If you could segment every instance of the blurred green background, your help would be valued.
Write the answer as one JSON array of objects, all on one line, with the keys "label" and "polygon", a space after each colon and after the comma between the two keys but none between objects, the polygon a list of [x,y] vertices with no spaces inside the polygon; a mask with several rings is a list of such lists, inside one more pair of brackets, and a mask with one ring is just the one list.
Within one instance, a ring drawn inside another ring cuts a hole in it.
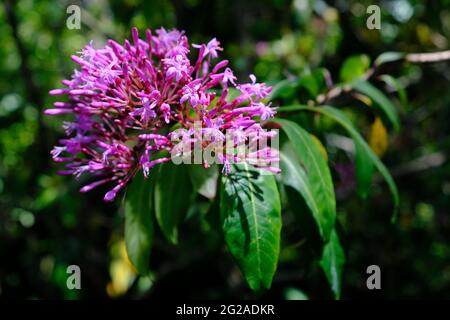
[{"label": "blurred green background", "polygon": [[[93,38],[95,47],[103,45],[108,37],[121,42],[130,35],[131,25],[142,31],[146,28],[175,27],[186,31],[191,42],[197,43],[217,36],[225,49],[224,54],[242,82],[253,72],[260,80],[273,83],[302,73],[319,66],[328,68],[335,79],[344,60],[350,55],[364,53],[373,58],[385,51],[421,52],[444,50],[450,47],[450,0],[419,1],[413,0],[372,1],[252,0],[195,0],[59,1],[3,0],[0,8],[0,298],[54,299],[65,298],[157,298],[172,297],[211,298],[252,298],[217,236],[212,235],[193,218],[182,227],[179,247],[171,246],[157,234],[151,262],[152,276],[137,278],[126,257],[123,240],[123,217],[116,204],[103,204],[104,188],[87,194],[79,194],[80,181],[56,175],[59,166],[51,162],[50,149],[63,134],[60,119],[44,117],[42,111],[56,100],[47,94],[49,90],[60,86],[60,80],[69,77],[75,65],[69,58]],[[389,224],[391,205],[387,188],[377,183],[366,203],[356,196],[351,176],[338,185],[338,219],[342,227],[341,236],[347,259],[343,280],[342,298],[450,298],[450,136],[450,64],[444,62],[425,66],[412,65],[398,66],[391,71],[406,90],[408,99],[402,103],[392,95],[402,118],[402,128],[398,135],[390,132],[387,149],[382,158],[391,170],[400,190],[401,202],[398,223]],[[264,297],[282,299],[333,298],[327,283],[316,261],[311,262],[309,250],[295,234],[296,229],[285,222],[280,264],[272,288]],[[380,265],[382,275],[382,290],[370,291],[366,288],[366,267],[372,264]],[[366,7],[377,3],[381,8],[382,30],[367,30]],[[72,264],[80,265],[82,274],[82,290],[68,290],[66,268]],[[80,5],[82,22],[80,31],[66,28],[67,7],[72,4]]]}]

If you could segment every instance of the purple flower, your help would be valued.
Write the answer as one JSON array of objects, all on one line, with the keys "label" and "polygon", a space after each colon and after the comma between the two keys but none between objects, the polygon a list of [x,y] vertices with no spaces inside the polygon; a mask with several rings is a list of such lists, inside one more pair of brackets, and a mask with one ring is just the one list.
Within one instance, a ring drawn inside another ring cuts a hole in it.
[{"label": "purple flower", "polygon": [[147,97],[143,97],[142,100],[142,107],[137,109],[129,114],[132,116],[139,116],[140,118],[140,122],[144,125],[142,126],[147,127],[150,120],[156,118],[157,116],[156,112],[152,109],[156,108],[157,102],[156,100],[152,100]]},{"label": "purple flower", "polygon": [[268,87],[263,83],[256,83],[256,77],[252,74],[249,76],[252,81],[253,82],[249,83],[238,86],[238,89],[243,93],[250,99],[254,99],[256,97],[257,100],[262,99],[269,95],[272,89],[272,87]]},{"label": "purple flower", "polygon": [[163,59],[163,61],[167,68],[166,74],[167,78],[171,79],[175,78],[178,83],[182,78],[189,76],[189,60],[181,54],[177,54],[175,57],[171,58]]},{"label": "purple flower", "polygon": [[271,109],[270,104],[266,106],[264,103],[259,102],[257,105],[258,108],[260,108],[260,116],[262,121],[264,121],[272,117],[276,114],[276,108],[272,108]]},{"label": "purple flower", "polygon": [[[169,151],[172,155],[178,154],[183,147],[198,141],[198,132],[206,136],[211,143],[217,143],[217,153],[226,175],[232,170],[231,163],[238,161],[247,161],[276,172],[269,164],[278,156],[270,150],[254,151],[244,158],[221,146],[229,129],[233,129],[233,140],[237,146],[244,144],[252,148],[262,138],[272,136],[263,131],[259,123],[273,116],[276,110],[260,101],[270,93],[271,88],[262,83],[257,83],[254,76],[250,75],[251,83],[238,85],[232,70],[226,67],[229,61],[223,60],[213,64],[210,58],[217,58],[222,49],[219,42],[214,38],[205,45],[191,45],[199,50],[198,55],[192,64],[188,57],[190,45],[183,32],[161,28],[154,33],[146,31],[146,41],[139,39],[138,29],[132,28],[132,42],[126,40],[122,45],[110,39],[104,47],[96,49],[91,42],[72,58],[78,65],[71,78],[62,81],[64,88],[51,90],[50,94],[54,96],[67,95],[66,101],[55,102],[54,107],[46,110],[45,115],[73,114],[73,120],[62,123],[66,135],[51,152],[54,161],[65,163],[61,174],[71,174],[77,178],[86,173],[93,177],[93,181],[81,188],[80,192],[86,192],[101,185],[112,183],[112,188],[104,196],[105,201],[111,201],[138,173],[148,177],[153,167],[172,159],[161,151]],[[228,84],[238,88],[240,94],[234,98],[229,95]],[[200,130],[195,129],[195,120],[200,122]],[[175,124],[180,128],[176,131],[170,131]],[[211,165],[204,160],[204,167]]]},{"label": "purple flower", "polygon": [[120,70],[114,69],[114,67],[118,68],[118,67],[115,61],[113,61],[108,65],[98,70],[99,74],[99,76],[104,82],[108,84],[113,82],[117,76],[121,73]]},{"label": "purple flower", "polygon": [[170,105],[166,103],[163,103],[160,108],[160,110],[164,119],[165,123],[167,123],[167,125],[170,121]]},{"label": "purple flower", "polygon": [[187,101],[195,108],[199,103],[200,100],[199,91],[201,84],[199,81],[194,81],[184,86],[183,90],[183,94],[180,100],[181,105],[182,104]]},{"label": "purple flower", "polygon": [[55,159],[59,158],[60,154],[65,151],[66,151],[67,148],[64,146],[56,146],[52,149],[51,154],[53,158],[54,159]]},{"label": "purple flower", "polygon": [[199,49],[203,47],[206,49],[204,49],[203,58],[207,56],[208,54],[213,58],[217,58],[218,56],[218,52],[216,51],[223,51],[223,48],[220,47],[220,43],[216,38],[212,38],[206,45],[193,44],[192,46]]},{"label": "purple flower", "polygon": [[224,87],[228,87],[228,83],[230,83],[234,86],[236,86],[236,78],[230,68],[226,68],[224,72],[222,73],[211,75],[211,77],[212,79],[222,83]]}]

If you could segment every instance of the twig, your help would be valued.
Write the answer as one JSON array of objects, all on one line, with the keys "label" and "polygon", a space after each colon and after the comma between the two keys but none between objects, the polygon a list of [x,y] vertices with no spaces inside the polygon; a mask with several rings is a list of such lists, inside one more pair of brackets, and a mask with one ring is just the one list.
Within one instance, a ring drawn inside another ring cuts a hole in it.
[{"label": "twig", "polygon": [[[450,50],[446,51],[427,53],[412,53],[408,54],[403,58],[391,62],[402,62],[406,61],[412,63],[428,63],[445,61],[450,60]],[[351,92],[352,89],[350,85],[339,85],[332,88],[324,94],[319,95],[316,99],[316,102],[320,105],[343,94]],[[376,74],[377,74],[376,66],[375,66],[367,70],[365,74],[361,76],[361,79],[368,80]]]},{"label": "twig", "polygon": [[393,176],[396,177],[412,174],[434,168],[439,167],[444,164],[447,159],[445,155],[440,152],[435,152],[437,153],[428,154],[401,165],[390,170]]},{"label": "twig", "polygon": [[334,87],[324,94],[320,94],[316,99],[317,103],[320,104],[324,104],[325,102],[335,98],[339,96],[344,93],[347,93],[351,91],[351,86],[347,85],[343,86],[338,86]]},{"label": "twig", "polygon": [[413,63],[421,63],[438,62],[443,61],[450,60],[450,50],[445,51],[428,53],[415,53],[407,54],[405,58],[406,61]]}]

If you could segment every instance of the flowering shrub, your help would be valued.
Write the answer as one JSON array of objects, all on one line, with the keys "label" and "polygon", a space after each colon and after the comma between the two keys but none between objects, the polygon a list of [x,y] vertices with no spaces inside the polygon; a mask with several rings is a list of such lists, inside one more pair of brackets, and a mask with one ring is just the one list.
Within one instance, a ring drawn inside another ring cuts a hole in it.
[{"label": "flowering shrub", "polygon": [[[288,208],[303,220],[306,212],[314,219],[314,230],[321,240],[320,264],[336,296],[340,295],[341,275],[345,259],[336,228],[336,199],[333,178],[327,151],[317,136],[335,128],[322,126],[318,120],[328,118],[347,132],[354,142],[354,148],[349,152],[358,192],[363,197],[368,197],[374,171],[378,170],[388,184],[394,200],[394,213],[399,201],[395,184],[387,169],[356,129],[344,111],[329,105],[338,95],[351,93],[359,99],[370,103],[379,130],[385,138],[387,130],[383,123],[389,123],[398,130],[399,120],[395,107],[385,95],[368,81],[378,66],[406,58],[398,54],[381,55],[371,68],[367,56],[352,57],[342,66],[340,84],[334,86],[328,70],[320,69],[276,84],[275,88],[257,82],[254,75],[249,76],[250,82],[239,84],[227,60],[216,61],[222,48],[215,38],[205,44],[190,44],[182,31],[160,29],[154,34],[148,29],[144,40],[139,38],[136,28],[132,32],[132,44],[127,39],[122,46],[111,39],[104,48],[95,49],[91,42],[73,59],[79,66],[70,79],[62,81],[66,88],[51,90],[51,95],[68,95],[68,101],[55,103],[54,107],[45,111],[47,115],[72,115],[72,121],[63,124],[67,136],[51,151],[54,161],[66,163],[62,174],[71,174],[80,179],[84,172],[95,179],[81,188],[82,193],[104,184],[114,184],[103,198],[108,202],[116,198],[119,191],[127,187],[123,208],[125,216],[125,239],[129,258],[139,273],[149,273],[149,260],[154,234],[153,215],[166,238],[174,244],[178,243],[178,227],[187,215],[188,208],[194,208],[198,214],[220,217],[220,226],[229,251],[237,263],[251,289],[258,291],[270,288],[279,257],[282,210]],[[206,213],[192,205],[191,191],[208,201]],[[279,153],[275,131],[265,131],[265,127],[282,128],[281,147]],[[197,158],[195,152],[199,150],[214,156]],[[275,103],[285,105],[276,109],[270,105],[269,98]],[[335,165],[336,173],[350,171]],[[302,117],[287,119],[294,112]],[[360,70],[354,74],[348,70]]]}]

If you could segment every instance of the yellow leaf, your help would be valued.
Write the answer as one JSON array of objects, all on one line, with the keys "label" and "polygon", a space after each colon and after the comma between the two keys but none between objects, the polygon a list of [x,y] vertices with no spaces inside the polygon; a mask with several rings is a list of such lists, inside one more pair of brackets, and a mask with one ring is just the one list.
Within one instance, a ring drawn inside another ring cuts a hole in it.
[{"label": "yellow leaf", "polygon": [[380,118],[376,117],[370,128],[369,140],[369,144],[373,151],[380,157],[386,152],[388,145],[388,135],[387,131]]},{"label": "yellow leaf", "polygon": [[355,92],[353,93],[353,97],[360,101],[369,107],[372,107],[373,105],[373,103],[371,99],[365,95]]},{"label": "yellow leaf", "polygon": [[125,243],[123,239],[119,239],[121,240],[114,242],[111,248],[110,252],[111,256],[111,260],[109,269],[111,278],[111,281],[107,285],[106,289],[107,293],[110,297],[117,297],[122,295],[126,293],[129,287],[136,276],[136,272],[132,266],[127,256]]}]

